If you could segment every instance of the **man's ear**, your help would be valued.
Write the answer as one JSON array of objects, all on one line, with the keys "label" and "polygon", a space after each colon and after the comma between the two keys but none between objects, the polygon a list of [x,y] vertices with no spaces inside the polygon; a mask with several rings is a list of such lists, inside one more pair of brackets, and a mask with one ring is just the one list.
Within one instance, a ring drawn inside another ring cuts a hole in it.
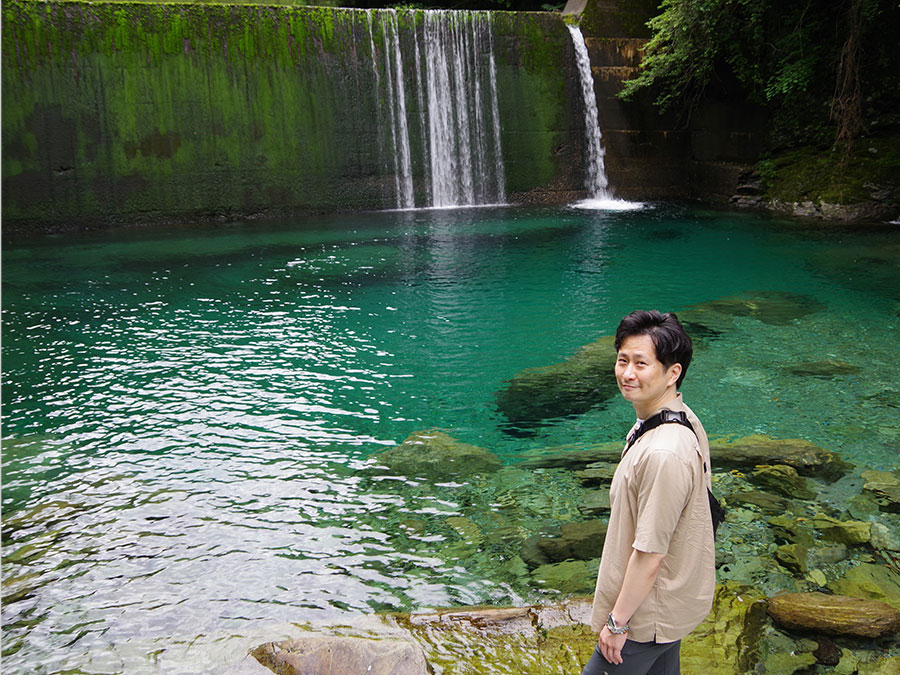
[{"label": "man's ear", "polygon": [[669,367],[667,374],[667,387],[675,385],[682,371],[682,367],[680,363],[676,363]]}]

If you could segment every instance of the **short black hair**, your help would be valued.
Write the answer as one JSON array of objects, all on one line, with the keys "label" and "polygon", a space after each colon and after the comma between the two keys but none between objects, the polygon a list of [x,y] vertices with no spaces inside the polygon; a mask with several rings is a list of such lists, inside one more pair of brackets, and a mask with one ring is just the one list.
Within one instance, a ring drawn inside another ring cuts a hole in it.
[{"label": "short black hair", "polygon": [[666,369],[677,363],[681,364],[682,369],[675,388],[680,388],[692,358],[692,342],[674,313],[661,313],[655,310],[637,310],[624,317],[617,328],[615,339],[615,348],[618,353],[625,338],[637,335],[649,335],[654,345],[656,356]]}]

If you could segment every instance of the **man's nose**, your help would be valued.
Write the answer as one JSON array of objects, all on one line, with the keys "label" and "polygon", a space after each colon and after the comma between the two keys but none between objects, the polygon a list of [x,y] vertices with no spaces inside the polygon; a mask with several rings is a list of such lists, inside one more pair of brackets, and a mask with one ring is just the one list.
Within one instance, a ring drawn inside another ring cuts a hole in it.
[{"label": "man's nose", "polygon": [[634,375],[634,368],[632,364],[628,364],[623,372],[623,379],[631,379]]}]

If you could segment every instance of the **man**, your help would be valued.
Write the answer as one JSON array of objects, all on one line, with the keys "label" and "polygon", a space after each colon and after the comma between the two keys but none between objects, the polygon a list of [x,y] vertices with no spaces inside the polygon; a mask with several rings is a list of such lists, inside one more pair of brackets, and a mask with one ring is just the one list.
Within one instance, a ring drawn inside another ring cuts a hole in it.
[{"label": "man", "polygon": [[[709,448],[706,434],[697,416],[685,405],[678,391],[692,358],[692,343],[674,314],[638,310],[625,317],[617,328],[615,377],[623,397],[632,403],[638,419],[615,472],[610,491],[611,513],[594,596],[592,626],[600,633],[597,648],[581,675],[676,675],[680,674],[679,644],[709,613],[715,588],[714,537],[709,504]],[[640,435],[640,425],[663,409],[684,412],[694,431],[678,423],[663,423]]]}]

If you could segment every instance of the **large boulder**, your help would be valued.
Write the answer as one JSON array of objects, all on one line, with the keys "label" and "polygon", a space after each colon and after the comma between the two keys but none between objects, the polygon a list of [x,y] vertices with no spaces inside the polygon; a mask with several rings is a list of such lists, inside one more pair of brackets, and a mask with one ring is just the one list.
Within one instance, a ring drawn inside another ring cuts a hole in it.
[{"label": "large boulder", "polygon": [[900,611],[883,602],[838,595],[828,595],[821,593],[786,593],[769,598],[768,612],[775,622],[788,629],[818,632],[834,635],[843,635],[874,638],[893,634],[900,631]]},{"label": "large boulder", "polygon": [[711,459],[714,470],[747,470],[759,465],[785,465],[793,467],[799,474],[833,481],[848,473],[853,466],[834,453],[803,439],[777,439],[764,435],[752,435],[731,441],[718,440],[711,442]]},{"label": "large boulder", "polygon": [[616,357],[614,338],[610,336],[602,338],[581,348],[568,360],[552,365],[524,370],[516,374],[496,396],[498,409],[508,420],[519,426],[537,426],[548,419],[583,413],[592,408],[603,404],[617,394],[618,390],[613,371]]},{"label": "large boulder", "polygon": [[478,474],[494,472],[501,468],[501,461],[495,454],[484,448],[460,442],[438,429],[413,433],[401,445],[382,452],[377,456],[377,460],[386,466],[394,473],[411,477],[422,477],[437,481],[465,478]]},{"label": "large boulder", "polygon": [[350,675],[356,673],[370,675],[427,675],[429,669],[423,650],[415,641],[392,638],[373,638],[330,636],[311,636],[298,639],[260,645],[251,652],[258,662],[280,675]]}]

